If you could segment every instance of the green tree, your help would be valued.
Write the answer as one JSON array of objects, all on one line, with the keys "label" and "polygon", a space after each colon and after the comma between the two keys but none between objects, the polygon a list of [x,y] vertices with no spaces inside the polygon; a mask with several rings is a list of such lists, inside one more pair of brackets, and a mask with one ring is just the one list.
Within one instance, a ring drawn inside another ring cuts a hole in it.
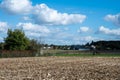
[{"label": "green tree", "polygon": [[10,50],[24,50],[28,48],[29,44],[29,39],[27,38],[22,30],[16,29],[13,31],[9,29],[8,30],[7,35],[8,35],[5,39],[5,49]]}]

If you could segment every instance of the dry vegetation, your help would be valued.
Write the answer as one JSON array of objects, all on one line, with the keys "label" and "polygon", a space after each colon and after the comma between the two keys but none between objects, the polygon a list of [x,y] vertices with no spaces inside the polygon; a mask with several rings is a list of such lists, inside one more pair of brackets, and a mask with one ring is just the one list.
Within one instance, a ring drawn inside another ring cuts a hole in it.
[{"label": "dry vegetation", "polygon": [[12,58],[0,59],[0,80],[120,80],[120,60],[119,56],[118,58],[113,57],[109,58],[105,57],[84,57],[86,58],[80,57],[36,57],[32,58]]}]

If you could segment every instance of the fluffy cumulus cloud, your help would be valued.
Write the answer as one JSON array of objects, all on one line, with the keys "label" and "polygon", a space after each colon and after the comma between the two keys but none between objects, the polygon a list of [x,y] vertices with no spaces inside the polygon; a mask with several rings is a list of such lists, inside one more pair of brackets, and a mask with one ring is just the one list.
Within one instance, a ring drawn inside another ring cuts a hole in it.
[{"label": "fluffy cumulus cloud", "polygon": [[81,33],[82,32],[88,32],[89,31],[89,27],[79,27],[81,28],[77,31]]},{"label": "fluffy cumulus cloud", "polygon": [[85,20],[86,16],[85,15],[77,14],[73,14],[61,13],[56,10],[53,9],[48,7],[46,4],[39,4],[41,5],[36,5],[34,8],[33,15],[33,19],[34,19],[36,23],[41,24],[56,25],[66,25],[76,23],[81,23]]},{"label": "fluffy cumulus cloud", "polygon": [[37,37],[41,36],[45,36],[45,35],[50,33],[50,30],[45,26],[41,26],[36,24],[28,23],[19,23],[18,22],[17,27],[20,28],[25,31],[26,35],[29,36],[33,36]]},{"label": "fluffy cumulus cloud", "polygon": [[8,26],[7,22],[0,22],[0,32],[5,33],[3,32],[7,32]]},{"label": "fluffy cumulus cloud", "polygon": [[113,35],[120,36],[120,28],[118,29],[110,29],[103,26],[102,25],[99,29],[99,32],[110,35]]},{"label": "fluffy cumulus cloud", "polygon": [[110,15],[105,16],[105,20],[108,21],[112,22],[113,23],[118,26],[120,26],[120,13],[115,15],[108,14]]},{"label": "fluffy cumulus cloud", "polygon": [[1,8],[9,13],[16,14],[25,14],[30,13],[30,12],[32,8],[32,2],[31,4],[30,0],[3,0],[0,5],[0,9]]},{"label": "fluffy cumulus cloud", "polygon": [[[33,6],[31,1],[29,0],[21,0],[23,1],[19,0],[3,0],[0,4],[0,8],[4,9],[2,10],[9,12],[7,13],[18,14],[25,14],[29,16],[29,15],[32,16],[32,20],[36,23],[38,24],[53,25],[65,25],[77,23],[82,23],[86,18],[86,16],[81,14],[75,14],[61,13],[54,9],[50,8],[45,4],[40,4]],[[27,19],[29,18],[25,17],[24,16],[25,20],[29,20]]]}]

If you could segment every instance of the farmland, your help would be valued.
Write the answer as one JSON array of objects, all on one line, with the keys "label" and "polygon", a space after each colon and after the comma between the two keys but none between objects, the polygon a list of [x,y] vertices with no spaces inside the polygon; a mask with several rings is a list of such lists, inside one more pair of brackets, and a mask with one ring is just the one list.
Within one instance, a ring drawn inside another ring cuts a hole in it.
[{"label": "farmland", "polygon": [[1,58],[0,61],[0,80],[119,80],[120,78],[120,57],[58,57],[53,56],[49,57],[37,57],[19,58]]}]

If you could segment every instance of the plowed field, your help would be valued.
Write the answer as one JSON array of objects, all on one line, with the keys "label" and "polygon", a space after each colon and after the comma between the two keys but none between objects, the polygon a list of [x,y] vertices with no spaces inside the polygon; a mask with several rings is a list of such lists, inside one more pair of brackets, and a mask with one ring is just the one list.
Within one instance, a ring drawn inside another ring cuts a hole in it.
[{"label": "plowed field", "polygon": [[31,58],[31,57],[29,58],[6,58],[0,59],[0,80],[120,80],[120,58],[118,57],[35,57]]}]

